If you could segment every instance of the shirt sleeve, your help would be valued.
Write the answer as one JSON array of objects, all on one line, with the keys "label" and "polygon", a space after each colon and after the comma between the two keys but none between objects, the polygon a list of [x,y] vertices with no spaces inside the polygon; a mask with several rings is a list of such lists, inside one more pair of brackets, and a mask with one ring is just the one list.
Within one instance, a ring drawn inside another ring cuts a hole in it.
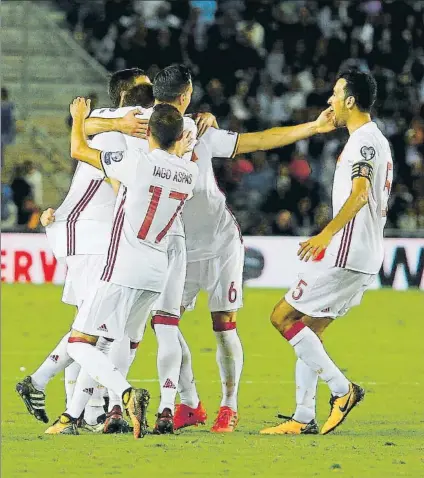
[{"label": "shirt sleeve", "polygon": [[91,112],[89,116],[91,118],[119,118],[124,116],[129,112],[132,110],[138,108],[136,107],[123,107],[119,108],[102,108],[96,109]]},{"label": "shirt sleeve", "polygon": [[101,164],[106,177],[114,178],[122,183],[126,186],[129,186],[135,179],[136,175],[136,171],[140,162],[144,159],[146,155],[141,150],[135,149],[134,150],[120,151],[101,151]]},{"label": "shirt sleeve", "polygon": [[365,138],[359,138],[353,146],[351,151],[352,165],[352,169],[351,178],[364,177],[368,179],[372,184],[375,166],[377,158],[377,150],[376,146],[372,140]]},{"label": "shirt sleeve", "polygon": [[231,131],[218,129],[211,127],[204,133],[204,139],[207,143],[211,150],[213,157],[232,158],[236,155],[236,153],[240,135],[238,133]]}]

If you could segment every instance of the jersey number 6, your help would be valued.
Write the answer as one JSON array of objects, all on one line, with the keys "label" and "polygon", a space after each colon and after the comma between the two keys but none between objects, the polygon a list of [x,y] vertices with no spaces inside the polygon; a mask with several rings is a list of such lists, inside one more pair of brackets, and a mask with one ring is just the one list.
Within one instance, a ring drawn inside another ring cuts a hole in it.
[{"label": "jersey number 6", "polygon": [[[150,186],[149,191],[152,195],[146,215],[137,236],[140,239],[146,239],[148,233],[155,215],[162,192],[162,188],[157,186]],[[157,235],[155,242],[158,243],[164,238],[183,206],[188,194],[182,193],[175,191],[170,191],[169,198],[181,201],[175,212],[163,230]]]}]

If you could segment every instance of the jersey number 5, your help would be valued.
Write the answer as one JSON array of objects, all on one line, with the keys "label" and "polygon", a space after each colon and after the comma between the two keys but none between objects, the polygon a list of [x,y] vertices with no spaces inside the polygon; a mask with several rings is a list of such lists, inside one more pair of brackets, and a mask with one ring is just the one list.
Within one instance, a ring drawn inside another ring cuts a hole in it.
[{"label": "jersey number 5", "polygon": [[[155,215],[162,192],[162,188],[157,186],[150,186],[149,191],[152,195],[146,215],[137,236],[140,239],[146,239]],[[171,227],[178,214],[183,206],[188,194],[182,193],[175,191],[170,191],[169,198],[181,201],[175,212],[165,227],[157,236],[155,242],[158,243],[163,239]]]}]

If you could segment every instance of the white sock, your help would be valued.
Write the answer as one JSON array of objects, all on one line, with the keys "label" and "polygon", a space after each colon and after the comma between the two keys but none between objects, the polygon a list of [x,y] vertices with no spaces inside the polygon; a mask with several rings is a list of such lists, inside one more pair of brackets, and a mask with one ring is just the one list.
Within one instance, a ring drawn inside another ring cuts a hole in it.
[{"label": "white sock", "polygon": [[298,358],[296,364],[295,381],[296,379],[296,409],[293,416],[294,420],[303,423],[308,423],[315,418],[316,410],[316,393],[318,378],[318,374],[307,365],[302,360]]},{"label": "white sock", "polygon": [[[77,380],[71,402],[68,404],[66,413],[67,413],[74,418],[78,418],[84,409],[88,408],[88,417],[85,418],[88,424],[97,424],[97,417],[103,414],[103,410],[100,411],[98,404],[94,407],[87,407],[89,400],[92,399],[95,392],[96,391],[95,399],[98,398],[99,392],[96,381],[90,376],[84,365],[83,364]],[[106,358],[110,350],[112,343],[103,338],[99,338],[95,348]]]},{"label": "white sock", "polygon": [[180,373],[178,383],[178,392],[180,396],[181,403],[192,408],[197,408],[200,400],[197,392],[192,366],[191,352],[185,339],[180,330],[178,330],[178,338],[180,343],[182,354]]},{"label": "white sock", "polygon": [[101,416],[105,413],[104,406],[104,399],[103,397],[105,388],[100,384],[96,382],[93,393],[84,410],[84,417],[87,423],[91,425],[97,424],[97,418]]},{"label": "white sock", "polygon": [[294,348],[297,357],[301,359],[327,383],[333,395],[338,396],[342,396],[349,392],[349,381],[337,367],[327,354],[321,342],[315,333],[301,322],[296,322],[284,335],[285,337]]},{"label": "white sock", "polygon": [[175,406],[175,401],[180,373],[182,357],[182,352],[180,342],[178,337],[179,333],[178,325],[171,325],[155,324],[154,328],[158,344],[157,361],[157,365],[159,380],[161,397],[158,412],[161,413],[166,407],[173,413]]},{"label": "white sock", "polygon": [[49,355],[39,368],[31,375],[32,382],[35,388],[38,390],[44,391],[49,380],[62,371],[70,364],[73,362],[67,351],[68,340],[70,333],[67,333],[61,340],[55,348]]},{"label": "white sock", "polygon": [[[126,379],[130,368],[135,358],[136,348],[131,348],[131,344],[128,337],[124,337],[124,339],[116,343],[114,342],[111,348],[109,356],[112,362]],[[108,411],[112,411],[113,407],[117,405],[123,408],[122,401],[122,396],[115,393],[113,390],[109,389],[108,391],[109,401]]]},{"label": "white sock", "polygon": [[219,368],[222,386],[222,397],[221,406],[229,406],[233,411],[237,411],[237,397],[240,378],[243,366],[243,352],[241,342],[236,329],[221,331],[215,331],[215,335],[217,340],[217,349],[216,358]]},{"label": "white sock", "polygon": [[131,386],[118,370],[114,366],[108,357],[100,350],[94,346],[87,343],[79,342],[73,342],[68,344],[68,353],[73,359],[81,365],[82,369],[86,371],[95,381],[101,383],[106,387],[113,390],[117,394],[122,396],[123,392],[132,387]]},{"label": "white sock", "polygon": [[80,372],[81,368],[79,364],[74,362],[67,367],[64,372],[65,380],[65,386],[66,400],[67,406],[71,402],[78,376]]}]

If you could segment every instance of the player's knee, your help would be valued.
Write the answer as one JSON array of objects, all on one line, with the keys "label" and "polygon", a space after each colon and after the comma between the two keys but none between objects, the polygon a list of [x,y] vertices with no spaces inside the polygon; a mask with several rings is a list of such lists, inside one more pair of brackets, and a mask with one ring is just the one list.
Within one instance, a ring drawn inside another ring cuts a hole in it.
[{"label": "player's knee", "polygon": [[211,314],[213,329],[216,332],[221,332],[229,330],[232,330],[236,328],[236,311],[230,312],[212,312]]}]

